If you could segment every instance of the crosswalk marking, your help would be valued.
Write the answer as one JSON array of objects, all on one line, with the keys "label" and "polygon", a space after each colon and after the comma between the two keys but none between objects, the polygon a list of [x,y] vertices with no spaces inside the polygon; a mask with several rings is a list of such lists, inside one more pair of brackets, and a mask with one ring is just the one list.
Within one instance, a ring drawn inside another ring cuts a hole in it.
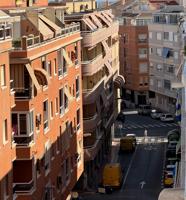
[{"label": "crosswalk marking", "polygon": [[145,128],[149,128],[158,127],[156,128],[165,127],[178,126],[178,124],[174,123],[168,123],[162,124],[164,123],[156,124],[146,124],[142,125],[134,124],[127,124],[127,123],[123,125],[121,129],[125,130],[129,129],[133,129],[142,128],[140,129]]},{"label": "crosswalk marking", "polygon": [[166,143],[168,141],[166,137],[156,136],[158,137],[153,136],[155,137],[151,136],[153,137],[145,137],[147,138],[141,137],[136,137],[137,143],[138,144],[149,144],[147,143],[153,144],[162,143]]}]

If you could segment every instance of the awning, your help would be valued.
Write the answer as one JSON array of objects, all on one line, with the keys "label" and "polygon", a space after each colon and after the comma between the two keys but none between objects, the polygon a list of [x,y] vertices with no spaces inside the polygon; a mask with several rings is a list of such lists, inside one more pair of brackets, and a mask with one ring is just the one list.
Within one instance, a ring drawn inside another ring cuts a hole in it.
[{"label": "awning", "polygon": [[103,42],[102,40],[102,44],[104,48],[106,54],[110,53],[111,50],[110,49],[106,41],[104,40]]},{"label": "awning", "polygon": [[178,188],[169,188],[167,189],[163,189],[160,194],[158,200],[184,200],[184,189]]},{"label": "awning", "polygon": [[107,12],[108,15],[112,18],[114,18],[114,16],[111,12]]},{"label": "awning", "polygon": [[65,85],[64,90],[64,92],[67,97],[69,100],[70,101],[74,100],[73,99],[73,97],[70,93],[69,90]]},{"label": "awning", "polygon": [[105,62],[105,64],[109,72],[109,74],[113,74],[113,69],[109,62],[107,62],[109,61]]},{"label": "awning", "polygon": [[97,17],[93,14],[92,13],[91,17],[95,23],[99,28],[102,28],[104,26],[102,24]]},{"label": "awning", "polygon": [[55,30],[56,35],[62,34],[61,33],[61,27],[58,26],[54,23],[44,16],[43,15],[39,15],[39,18],[45,23],[50,26],[50,27],[54,32]]},{"label": "awning", "polygon": [[105,11],[101,12],[106,19],[110,22],[112,23],[113,21],[111,17],[110,19],[110,16],[106,13],[104,12]]},{"label": "awning", "polygon": [[50,79],[49,75],[47,71],[41,68],[37,68],[35,69],[34,70],[34,71],[38,71],[42,73],[45,77],[47,79],[48,85],[50,83]]},{"label": "awning", "polygon": [[108,25],[106,26],[110,26],[111,24],[104,16],[99,13],[96,13],[97,16],[106,24]]},{"label": "awning", "polygon": [[122,75],[118,75],[114,80],[114,81],[118,86],[120,88],[124,88],[125,80],[123,76]]},{"label": "awning", "polygon": [[95,31],[97,29],[96,25],[92,22],[90,18],[86,18],[86,20],[94,29]]},{"label": "awning", "polygon": [[171,88],[183,88],[184,86],[182,82],[172,82],[171,84]]},{"label": "awning", "polygon": [[164,47],[162,53],[163,58],[167,58],[168,56],[168,54],[170,50],[169,48]]},{"label": "awning", "polygon": [[38,21],[39,27],[38,25],[38,29],[40,33],[43,37],[43,41],[44,40],[50,39],[54,37],[54,33],[40,18]]},{"label": "awning", "polygon": [[29,74],[38,92],[41,92],[41,88],[38,82],[34,73],[34,71],[30,64],[26,64],[25,67],[26,67]]},{"label": "awning", "polygon": [[71,60],[68,56],[67,51],[66,53],[65,49],[62,49],[62,52],[65,59],[68,65],[72,65],[72,61]]}]

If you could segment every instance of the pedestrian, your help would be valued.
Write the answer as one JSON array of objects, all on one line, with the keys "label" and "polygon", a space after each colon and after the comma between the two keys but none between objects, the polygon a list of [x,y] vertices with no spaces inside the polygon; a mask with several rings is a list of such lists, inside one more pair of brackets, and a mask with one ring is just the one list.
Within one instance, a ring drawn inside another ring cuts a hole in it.
[{"label": "pedestrian", "polygon": [[144,132],[144,136],[146,139],[147,135],[147,129],[145,129]]}]

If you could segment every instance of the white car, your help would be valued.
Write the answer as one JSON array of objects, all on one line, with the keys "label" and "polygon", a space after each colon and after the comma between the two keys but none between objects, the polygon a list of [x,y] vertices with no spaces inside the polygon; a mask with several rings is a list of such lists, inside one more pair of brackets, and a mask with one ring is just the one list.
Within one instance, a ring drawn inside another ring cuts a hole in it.
[{"label": "white car", "polygon": [[171,114],[162,114],[160,118],[161,121],[166,122],[174,122],[174,116]]}]

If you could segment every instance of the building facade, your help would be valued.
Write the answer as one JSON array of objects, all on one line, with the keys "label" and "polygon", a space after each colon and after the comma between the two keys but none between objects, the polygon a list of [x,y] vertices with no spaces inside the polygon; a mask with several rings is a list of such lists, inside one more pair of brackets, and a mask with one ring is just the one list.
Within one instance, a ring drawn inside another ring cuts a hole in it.
[{"label": "building facade", "polygon": [[171,85],[172,83],[177,82],[179,78],[178,75],[180,70],[183,63],[183,56],[182,52],[183,48],[182,37],[182,31],[179,26],[181,22],[183,12],[182,7],[178,6],[168,6],[159,12],[158,12],[153,15],[153,23],[149,25],[149,37],[150,71],[150,91],[153,91],[155,94],[155,98],[151,100],[152,105],[161,109],[168,112],[175,113],[175,108],[177,92]]},{"label": "building facade", "polygon": [[[3,149],[0,149],[1,157],[5,162],[1,171],[1,189],[0,195],[5,195],[1,199],[7,199],[8,194],[12,195],[8,198],[21,200],[46,199],[66,199],[83,172],[84,168],[83,135],[82,105],[81,56],[81,46],[80,25],[77,23],[64,24],[64,7],[60,6],[47,7],[42,7],[43,1],[37,1],[37,5],[41,7],[38,9],[33,7],[25,9],[13,8],[5,9],[9,2],[4,7],[4,11],[14,19],[12,27],[13,36],[12,40],[4,33],[0,49],[2,58],[1,61],[1,78],[6,73],[6,79],[7,87],[4,87],[4,80],[1,81],[3,90],[1,91],[2,111],[2,129],[5,135],[4,141],[2,140]],[[4,31],[9,32],[8,25],[3,28]],[[10,91],[9,80],[11,80],[11,89]],[[8,49],[12,49],[9,54]],[[3,142],[8,144],[3,146]],[[11,48],[11,43],[12,41],[13,47]],[[9,64],[9,56],[10,58],[10,67]]]},{"label": "building facade", "polygon": [[123,16],[120,21],[120,25],[119,34],[121,35],[120,40],[120,70],[122,75],[125,76],[126,81],[122,95],[126,102],[126,107],[130,106],[135,107],[136,105],[149,103],[149,57],[148,48],[149,50],[148,43],[148,23],[151,19],[151,15],[147,15],[146,22],[143,14],[133,13],[123,13]]},{"label": "building facade", "polygon": [[9,69],[9,52],[12,47],[12,18],[4,12],[0,10],[0,113],[1,111],[0,120],[0,128],[1,132],[0,147],[0,157],[1,161],[0,170],[0,199],[5,199],[9,200],[13,199],[12,185],[13,181],[13,176],[12,163],[16,158],[16,151],[15,144],[12,139],[11,120],[11,110],[14,108],[15,104],[14,92],[10,86],[11,84]]},{"label": "building facade", "polygon": [[82,79],[83,101],[83,115],[84,137],[85,170],[82,178],[86,186],[94,186],[96,187],[100,180],[99,175],[95,179],[95,173],[99,174],[101,168],[106,161],[108,162],[109,153],[111,144],[111,133],[113,129],[113,124],[118,113],[118,102],[117,98],[119,97],[120,89],[124,84],[124,78],[119,73],[119,40],[118,33],[119,29],[118,22],[114,20],[114,17],[110,10],[102,10],[104,11],[99,11],[79,13],[75,13],[66,16],[66,22],[76,21],[80,23],[82,36]]}]

